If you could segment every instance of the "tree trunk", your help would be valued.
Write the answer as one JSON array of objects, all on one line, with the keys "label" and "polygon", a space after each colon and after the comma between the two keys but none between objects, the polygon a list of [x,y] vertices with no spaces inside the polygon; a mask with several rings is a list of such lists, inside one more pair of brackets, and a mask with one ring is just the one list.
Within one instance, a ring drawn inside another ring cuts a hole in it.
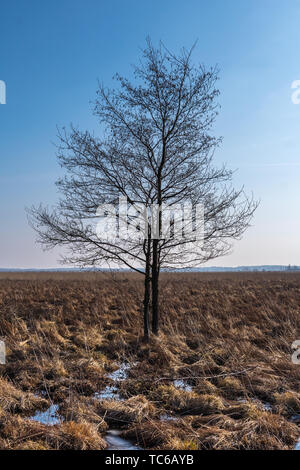
[{"label": "tree trunk", "polygon": [[150,292],[150,267],[149,262],[146,266],[145,280],[144,287],[144,339],[147,343],[149,339],[149,312]]},{"label": "tree trunk", "polygon": [[158,256],[158,240],[153,240],[153,253],[152,276],[152,330],[153,334],[158,335],[159,327],[159,308],[158,304],[159,296],[159,288],[158,281],[159,277]]},{"label": "tree trunk", "polygon": [[159,327],[159,307],[158,303],[159,297],[159,254],[159,241],[161,236],[162,230],[162,206],[161,185],[161,181],[162,170],[164,165],[166,153],[166,147],[165,138],[163,134],[163,143],[162,160],[160,166],[158,170],[157,179],[157,198],[158,212],[154,219],[156,223],[156,229],[154,234],[153,245],[152,272],[152,330],[153,334],[158,335]]},{"label": "tree trunk", "polygon": [[149,327],[150,319],[149,315],[150,301],[150,293],[151,271],[150,273],[151,267],[151,230],[148,226],[148,236],[147,240],[145,240],[144,244],[145,262],[145,269],[144,292],[144,310],[143,314],[144,322],[144,341],[149,342]]}]

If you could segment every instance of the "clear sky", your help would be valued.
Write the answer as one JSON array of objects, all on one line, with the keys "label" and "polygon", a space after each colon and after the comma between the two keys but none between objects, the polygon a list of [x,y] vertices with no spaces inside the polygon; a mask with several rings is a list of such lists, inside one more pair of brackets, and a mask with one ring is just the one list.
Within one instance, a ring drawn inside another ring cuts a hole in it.
[{"label": "clear sky", "polygon": [[98,79],[109,85],[113,85],[111,77],[117,71],[123,75],[131,75],[131,64],[137,62],[147,34],[156,45],[160,39],[175,53],[183,46],[189,47],[198,39],[194,60],[209,65],[219,64],[221,72],[219,84],[221,92],[220,101],[222,108],[215,127],[215,133],[225,138],[216,156],[218,162],[227,162],[230,167],[239,169],[233,178],[236,185],[244,184],[246,190],[262,200],[250,228],[241,241],[235,243],[233,254],[209,265],[300,264],[299,230],[300,226],[300,105],[293,104],[291,85],[294,80],[300,80],[300,0],[290,0],[153,0],[11,0],[0,4],[0,80],[5,81],[7,88],[6,105],[0,104],[0,215],[1,219],[0,242],[0,267],[57,267],[58,252],[43,252],[40,246],[35,244],[35,235],[28,226],[24,208],[42,202],[52,205],[58,197],[54,183],[60,171],[55,156],[56,126],[67,125],[72,122],[84,129],[97,130],[97,125],[91,111]]}]

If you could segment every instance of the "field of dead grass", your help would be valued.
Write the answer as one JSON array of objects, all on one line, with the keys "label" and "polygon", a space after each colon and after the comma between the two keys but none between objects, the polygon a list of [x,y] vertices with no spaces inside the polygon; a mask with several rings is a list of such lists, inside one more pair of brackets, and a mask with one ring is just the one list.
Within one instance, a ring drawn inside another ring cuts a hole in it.
[{"label": "field of dead grass", "polygon": [[[170,449],[293,449],[300,436],[296,415],[300,413],[300,366],[291,362],[291,343],[300,337],[300,273],[264,273],[204,274],[182,273],[162,274],[161,291],[161,333],[148,344],[143,343],[141,305],[143,279],[134,274],[72,273],[0,273],[0,335],[6,344],[7,364],[0,366],[0,449],[104,449],[107,445],[105,439],[106,429],[119,428],[123,435],[145,448]],[[61,421],[51,426],[29,419],[38,411],[46,410],[52,404],[58,405]],[[123,363],[130,363],[128,375],[115,384],[110,375]],[[96,398],[109,385],[116,385],[120,397]]]}]

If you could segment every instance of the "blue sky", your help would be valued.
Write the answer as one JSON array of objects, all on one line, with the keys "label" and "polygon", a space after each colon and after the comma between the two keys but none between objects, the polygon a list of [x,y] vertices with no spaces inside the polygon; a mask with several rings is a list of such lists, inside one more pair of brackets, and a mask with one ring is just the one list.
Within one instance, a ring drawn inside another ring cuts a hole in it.
[{"label": "blue sky", "polygon": [[60,172],[55,156],[56,126],[67,125],[71,122],[83,128],[97,130],[97,123],[91,112],[98,79],[111,86],[114,72],[131,75],[131,64],[137,61],[148,34],[155,45],[161,39],[174,53],[184,46],[189,47],[198,39],[194,60],[209,65],[219,64],[220,70],[221,111],[215,126],[215,133],[225,138],[215,158],[219,162],[227,162],[230,167],[239,169],[233,178],[236,185],[244,184],[246,189],[262,201],[250,228],[241,241],[235,243],[233,254],[209,264],[215,265],[268,264],[300,264],[299,228],[300,186],[300,106],[291,102],[291,83],[300,78],[299,38],[300,0],[188,0],[184,2],[177,0],[109,0],[11,0],[0,5],[0,79],[5,81],[7,88],[7,104],[0,106],[0,214],[1,220],[0,243],[0,267],[57,267],[58,252],[43,252],[40,246],[35,244],[35,236],[27,223],[24,208],[42,202],[52,205],[58,197],[54,183]]}]

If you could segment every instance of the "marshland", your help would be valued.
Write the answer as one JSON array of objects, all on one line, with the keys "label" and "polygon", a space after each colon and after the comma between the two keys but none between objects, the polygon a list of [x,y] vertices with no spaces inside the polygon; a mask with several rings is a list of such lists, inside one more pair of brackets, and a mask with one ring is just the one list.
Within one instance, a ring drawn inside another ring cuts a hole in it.
[{"label": "marshland", "polygon": [[300,366],[293,363],[291,344],[300,337],[300,273],[162,273],[160,302],[161,316],[161,332],[147,343],[143,339],[143,318],[140,302],[143,290],[143,277],[132,273],[0,273],[0,335],[6,346],[6,364],[0,366],[0,449],[75,449],[79,450],[128,448],[133,449],[295,449],[300,435],[300,381]]}]

